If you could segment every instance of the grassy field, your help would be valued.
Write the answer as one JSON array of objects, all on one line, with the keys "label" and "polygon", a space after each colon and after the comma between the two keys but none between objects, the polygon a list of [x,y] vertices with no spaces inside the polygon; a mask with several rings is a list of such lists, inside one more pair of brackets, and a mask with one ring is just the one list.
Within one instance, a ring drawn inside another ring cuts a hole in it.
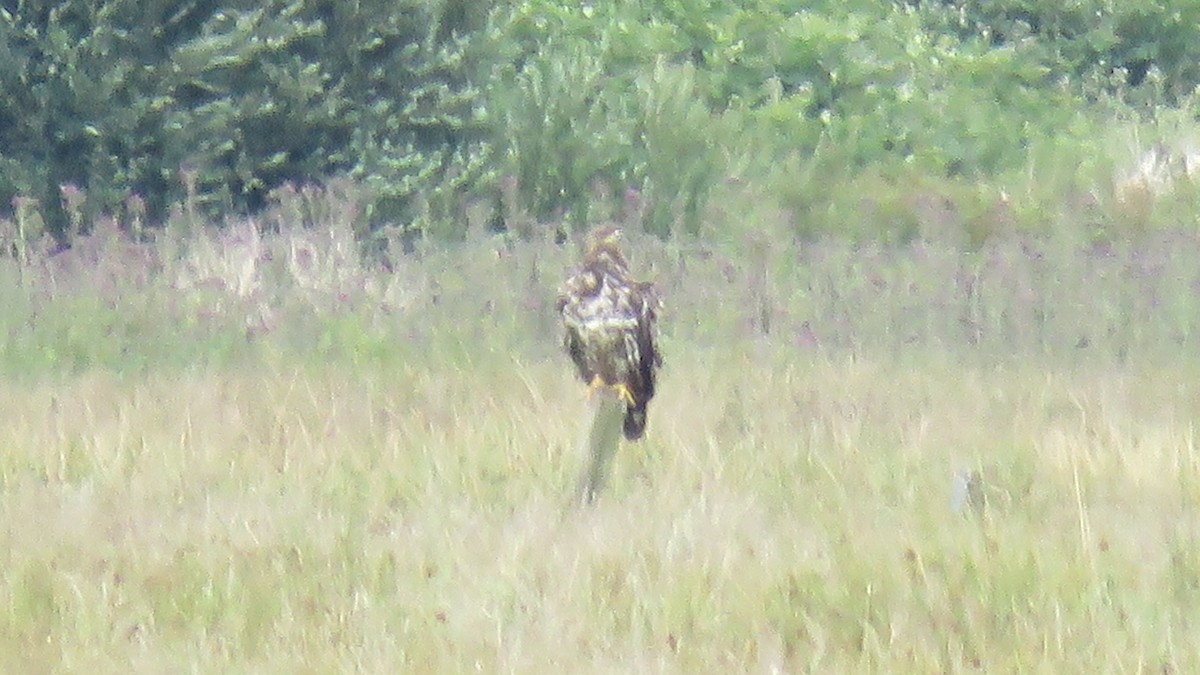
[{"label": "grassy field", "polygon": [[548,298],[574,254],[551,246],[480,242],[412,257],[385,274],[349,254],[345,240],[301,231],[270,238],[237,226],[197,237],[169,255],[102,238],[26,267],[1,265],[0,371],[0,669],[9,672],[959,672],[1194,672],[1200,669],[1200,453],[1193,419],[1200,403],[1194,235],[1170,234],[1119,247],[1013,238],[967,254],[923,244],[887,248],[730,242],[711,248],[638,244],[633,264],[657,280],[666,292],[665,371],[645,442],[621,448],[606,492],[591,509],[571,507],[585,392],[560,353]]}]

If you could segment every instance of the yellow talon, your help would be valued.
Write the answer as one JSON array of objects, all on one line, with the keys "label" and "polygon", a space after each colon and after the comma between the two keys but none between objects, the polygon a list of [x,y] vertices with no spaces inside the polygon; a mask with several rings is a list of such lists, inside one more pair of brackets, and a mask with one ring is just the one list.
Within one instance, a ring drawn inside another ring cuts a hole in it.
[{"label": "yellow talon", "polygon": [[592,379],[589,385],[589,396],[606,386],[606,384],[602,378],[598,375],[595,375]]},{"label": "yellow talon", "polygon": [[600,376],[596,375],[592,379],[589,385],[589,397],[594,396],[597,391],[607,388],[612,390],[624,404],[631,406],[635,405],[634,397],[629,389],[625,384],[621,383],[610,385]]}]

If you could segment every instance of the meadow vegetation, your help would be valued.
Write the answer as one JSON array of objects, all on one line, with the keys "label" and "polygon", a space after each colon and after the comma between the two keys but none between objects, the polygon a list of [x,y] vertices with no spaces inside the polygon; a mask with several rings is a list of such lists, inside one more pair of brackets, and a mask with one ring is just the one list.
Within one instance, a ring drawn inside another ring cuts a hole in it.
[{"label": "meadow vegetation", "polygon": [[585,394],[558,348],[551,294],[575,254],[572,246],[485,236],[416,252],[385,267],[360,253],[347,218],[331,217],[317,226],[287,226],[273,210],[258,220],[164,234],[150,245],[101,228],[65,253],[3,262],[0,463],[1,550],[0,661],[7,670],[502,671],[875,671],[1055,670],[1188,672],[1196,667],[1200,469],[1194,413],[1200,403],[1194,231],[1161,232],[1134,243],[1102,244],[1081,237],[993,239],[976,251],[926,241],[890,246],[834,241],[675,243],[633,236],[634,264],[659,283],[670,302],[663,327],[667,366],[644,443],[622,447],[607,491],[591,509],[572,507]]},{"label": "meadow vegetation", "polygon": [[[1200,180],[1198,4],[1187,0],[1122,5],[1105,0],[933,2],[566,3],[553,0],[193,3],[106,1],[0,11],[12,58],[0,62],[0,195],[12,200],[0,223],[0,667],[10,672],[798,672],[1193,672],[1200,669],[1200,456],[1195,416],[1200,406]],[[553,298],[586,227],[605,220],[623,224],[635,273],[661,288],[664,370],[644,441],[621,447],[606,490],[590,508],[574,504],[586,395],[561,351]]]}]

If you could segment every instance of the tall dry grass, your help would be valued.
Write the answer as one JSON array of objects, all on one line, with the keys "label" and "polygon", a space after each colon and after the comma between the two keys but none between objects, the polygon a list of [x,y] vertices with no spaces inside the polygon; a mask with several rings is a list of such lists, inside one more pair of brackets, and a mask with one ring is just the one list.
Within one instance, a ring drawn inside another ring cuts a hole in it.
[{"label": "tall dry grass", "polygon": [[1200,598],[1200,468],[1193,417],[1200,404],[1194,232],[1163,230],[1121,243],[1095,241],[1077,230],[1042,239],[1010,234],[967,252],[931,240],[887,247],[748,236],[714,244],[635,241],[634,264],[664,287],[666,369],[645,442],[621,448],[605,495],[589,510],[571,506],[584,394],[559,351],[550,297],[574,253],[568,248],[482,238],[401,258],[386,272],[356,250],[346,217],[332,217],[321,229],[281,220],[183,232],[146,245],[100,229],[68,253],[0,263],[0,420],[0,667],[7,671],[648,671],[1192,671],[1199,667],[1194,608]]},{"label": "tall dry grass", "polygon": [[[176,671],[180,670],[637,671],[1067,671],[1194,670],[1198,651],[1194,611],[1200,574],[1195,506],[1200,496],[1200,462],[1192,416],[1200,400],[1195,368],[1050,372],[1034,368],[965,367],[941,360],[901,366],[878,359],[794,358],[788,354],[678,352],[655,402],[647,442],[621,449],[607,494],[590,510],[569,506],[581,459],[571,455],[583,398],[558,364],[503,361],[482,372],[421,363],[384,372],[262,364],[249,369],[123,378],[96,372],[32,386],[5,384],[0,399],[1,551],[0,660],[8,670]],[[980,486],[966,509],[953,505],[955,476],[966,470]]]}]

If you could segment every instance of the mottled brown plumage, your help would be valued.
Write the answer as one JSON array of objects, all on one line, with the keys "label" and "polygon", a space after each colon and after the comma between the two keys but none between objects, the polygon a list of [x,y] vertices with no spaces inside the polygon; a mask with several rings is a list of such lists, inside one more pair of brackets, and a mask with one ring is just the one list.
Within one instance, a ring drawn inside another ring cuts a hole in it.
[{"label": "mottled brown plumage", "polygon": [[646,406],[655,393],[656,371],[661,365],[661,356],[658,349],[656,320],[660,302],[653,285],[630,279],[627,263],[620,249],[620,229],[605,226],[589,234],[581,266],[566,280],[557,302],[565,330],[564,346],[584,382],[593,387],[607,386],[617,391],[626,404],[623,435],[630,440],[640,439],[646,430]]}]

